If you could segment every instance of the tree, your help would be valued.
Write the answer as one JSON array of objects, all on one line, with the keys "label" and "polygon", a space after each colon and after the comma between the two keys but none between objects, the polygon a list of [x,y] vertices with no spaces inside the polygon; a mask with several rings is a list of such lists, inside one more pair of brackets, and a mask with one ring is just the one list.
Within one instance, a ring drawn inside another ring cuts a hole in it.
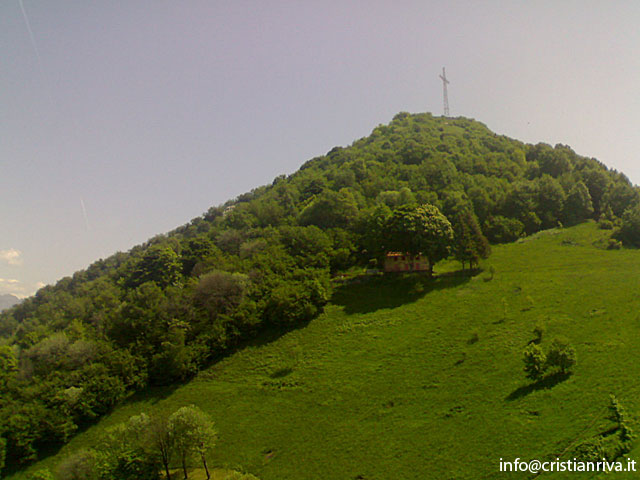
[{"label": "tree", "polygon": [[249,282],[247,276],[239,273],[232,273],[216,270],[201,276],[194,292],[194,298],[199,305],[203,306],[212,317],[221,314],[228,313],[240,304],[245,294]]},{"label": "tree", "polygon": [[292,325],[299,322],[308,321],[318,314],[329,299],[331,294],[331,287],[328,272],[316,271],[305,269],[294,271],[290,278],[276,281],[276,285],[265,294],[266,300],[264,308],[264,318],[271,323],[277,325]]},{"label": "tree", "polygon": [[128,421],[108,428],[97,446],[97,461],[101,474],[101,479],[128,480],[159,480],[158,472],[160,465],[157,455],[150,453],[145,443],[145,438],[150,427],[150,419],[146,414],[142,414],[130,417]]},{"label": "tree", "polygon": [[329,264],[329,258],[332,248],[332,240],[326,232],[315,226],[309,226],[305,227],[297,226],[284,226],[278,229],[281,244],[285,246],[287,253],[293,257],[300,266],[307,267],[326,268]]},{"label": "tree", "polygon": [[162,288],[175,283],[179,278],[183,267],[180,262],[179,257],[173,249],[168,246],[158,245],[153,245],[147,249],[140,260],[134,264],[133,269],[126,283],[128,287],[134,288],[146,282],[152,281]]},{"label": "tree", "polygon": [[199,456],[202,462],[208,479],[211,478],[206,459],[206,454],[214,445],[217,434],[213,422],[210,417],[197,407],[193,405],[180,408],[169,417],[168,426],[170,434],[173,438],[176,450],[180,457],[185,480],[188,478],[187,466],[186,462],[190,455],[195,455]]},{"label": "tree", "polygon": [[183,381],[197,371],[197,366],[194,362],[193,347],[186,344],[186,332],[188,325],[184,322],[174,320],[167,325],[167,334],[160,346],[158,353],[152,356],[149,374],[152,382],[157,385],[167,385],[177,381]]},{"label": "tree", "polygon": [[589,168],[582,171],[581,174],[583,180],[589,191],[595,213],[600,214],[601,213],[602,201],[604,195],[608,189],[611,182],[611,178],[607,176],[605,169]]},{"label": "tree", "polygon": [[526,347],[523,353],[524,369],[527,377],[533,380],[538,380],[543,376],[547,365],[547,358],[541,347],[534,343],[532,343]]},{"label": "tree", "polygon": [[533,233],[539,230],[541,222],[536,212],[540,211],[539,210],[538,202],[539,198],[538,182],[534,181],[526,181],[522,180],[514,183],[505,197],[504,211],[507,217],[515,218],[521,221],[527,234]]},{"label": "tree", "polygon": [[576,364],[577,358],[575,350],[572,345],[571,346],[567,340],[557,338],[552,341],[547,354],[547,361],[549,366],[558,367],[561,373],[565,374]]},{"label": "tree", "polygon": [[15,377],[18,369],[18,362],[10,346],[0,346],[0,390],[5,388],[10,380]]},{"label": "tree", "polygon": [[344,228],[355,218],[358,212],[357,206],[352,194],[348,189],[344,189],[339,192],[335,192],[331,190],[327,190],[318,195],[316,199],[301,212],[300,217],[300,225],[315,225],[321,228],[326,228],[337,227]]},{"label": "tree", "polygon": [[625,245],[640,248],[640,203],[625,211],[622,217],[620,226],[614,234],[615,238],[623,242]]},{"label": "tree", "polygon": [[213,257],[219,257],[221,252],[207,236],[199,236],[189,240],[183,247],[181,254],[182,274],[186,276],[190,275],[195,265],[204,260]]},{"label": "tree", "polygon": [[42,434],[42,426],[45,422],[47,412],[43,405],[32,401],[32,402],[7,403],[2,405],[0,409],[0,424],[3,430],[3,435],[6,441],[7,457],[12,458],[15,462],[24,463],[36,459],[37,457],[36,443]]},{"label": "tree", "polygon": [[606,208],[607,205],[610,206],[615,216],[621,217],[626,210],[638,204],[640,196],[636,187],[633,187],[627,178],[623,176],[610,187],[609,187],[603,198],[601,208]]},{"label": "tree", "polygon": [[568,225],[573,225],[578,223],[593,216],[594,210],[588,188],[583,182],[577,182],[571,189],[565,203],[564,207],[563,222]]},{"label": "tree", "polygon": [[454,232],[455,236],[454,247],[454,252],[456,259],[462,263],[462,267],[464,270],[465,262],[469,264],[469,269],[473,268],[474,262],[476,266],[480,258],[488,258],[490,251],[490,246],[488,241],[482,232],[474,215],[468,210],[464,210],[457,215],[454,224]]},{"label": "tree", "polygon": [[485,230],[490,241],[496,243],[506,243],[514,241],[522,236],[524,229],[524,224],[520,221],[516,219],[499,216],[492,216],[485,223]]},{"label": "tree", "polygon": [[538,164],[542,173],[545,173],[557,178],[563,173],[570,171],[572,167],[570,157],[573,151],[567,147],[560,145],[556,145],[554,149],[549,144],[540,143],[530,148],[527,154],[527,161],[536,161]]},{"label": "tree", "polygon": [[448,219],[433,205],[426,204],[418,206],[402,206],[393,210],[384,227],[385,246],[388,251],[397,251],[413,255],[423,254],[429,262],[429,274],[432,275],[434,264],[449,255],[454,237],[452,226]]},{"label": "tree", "polygon": [[384,204],[378,204],[376,207],[364,212],[357,227],[357,232],[359,235],[359,242],[361,246],[364,260],[368,260],[375,259],[379,262],[383,259],[386,253],[384,246],[385,240],[385,226],[391,214],[389,207]]},{"label": "tree", "polygon": [[548,175],[543,175],[538,181],[538,215],[542,222],[542,228],[551,228],[556,226],[558,221],[562,215],[566,196],[564,191],[558,180]]},{"label": "tree", "polygon": [[494,207],[493,202],[485,189],[476,186],[471,188],[467,193],[467,194],[473,205],[473,210],[480,222],[484,222],[488,217],[491,211]]},{"label": "tree", "polygon": [[171,474],[169,469],[171,460],[175,451],[175,446],[174,437],[170,431],[167,417],[163,415],[158,415],[150,419],[146,433],[146,444],[152,454],[158,458],[162,464],[165,470],[166,480],[171,480]]}]

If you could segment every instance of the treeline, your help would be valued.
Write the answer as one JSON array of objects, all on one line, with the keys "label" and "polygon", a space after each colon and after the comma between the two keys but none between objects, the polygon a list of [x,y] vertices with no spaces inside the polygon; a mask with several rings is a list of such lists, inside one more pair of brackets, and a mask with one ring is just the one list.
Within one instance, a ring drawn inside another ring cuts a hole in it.
[{"label": "treeline", "polygon": [[101,416],[130,393],[149,386],[187,380],[204,365],[266,327],[298,324],[316,316],[331,296],[331,274],[380,261],[389,248],[404,247],[390,220],[409,205],[430,205],[438,211],[424,211],[420,214],[435,218],[442,213],[454,232],[454,240],[444,235],[460,260],[470,266],[489,251],[480,239],[484,235],[492,242],[507,242],[542,229],[598,218],[615,229],[627,243],[640,235],[639,194],[624,175],[608,169],[595,159],[580,157],[567,146],[528,145],[491,133],[484,125],[464,118],[452,119],[401,113],[389,125],[376,127],[370,136],[306,162],[294,175],[277,177],[271,185],[260,187],[208,212],[166,235],[158,236],[126,253],[118,253],[39,291],[36,295],[0,315],[0,443],[0,453],[10,465],[33,460],[41,447],[64,442],[83,424]]}]

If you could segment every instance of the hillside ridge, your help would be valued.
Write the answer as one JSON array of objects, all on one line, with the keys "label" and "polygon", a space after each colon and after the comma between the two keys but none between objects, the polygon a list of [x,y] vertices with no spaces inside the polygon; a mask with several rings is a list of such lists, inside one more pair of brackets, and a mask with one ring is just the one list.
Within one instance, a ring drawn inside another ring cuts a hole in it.
[{"label": "hillside ridge", "polygon": [[[448,241],[431,260],[431,266],[452,250],[461,261],[473,265],[473,259],[457,254],[468,250],[479,259],[475,246],[459,240],[486,237],[495,245],[514,241],[540,231],[596,220],[603,229],[605,248],[621,248],[620,240],[633,246],[640,238],[640,195],[626,177],[594,159],[580,156],[564,145],[530,145],[495,134],[482,124],[471,119],[400,113],[387,125],[377,126],[369,136],[310,160],[297,171],[240,196],[163,235],[159,235],[125,253],[120,252],[41,290],[0,315],[0,360],[4,366],[0,380],[0,452],[6,452],[7,464],[24,465],[38,458],[42,445],[60,445],[136,392],[151,386],[174,385],[192,378],[198,371],[267,331],[281,331],[307,324],[321,313],[335,291],[334,275],[355,275],[373,267],[380,270],[391,245],[388,227],[395,217],[400,225],[411,216],[412,227],[437,217]],[[396,229],[396,240],[409,249],[430,246],[433,241],[402,243],[403,230]]]}]

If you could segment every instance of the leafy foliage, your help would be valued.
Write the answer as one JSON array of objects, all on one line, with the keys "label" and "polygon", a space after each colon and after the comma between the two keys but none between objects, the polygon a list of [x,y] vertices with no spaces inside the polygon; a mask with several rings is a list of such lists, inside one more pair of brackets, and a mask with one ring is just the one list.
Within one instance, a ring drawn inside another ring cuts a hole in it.
[{"label": "leafy foliage", "polygon": [[561,373],[566,373],[577,363],[577,356],[574,347],[566,340],[557,338],[552,341],[547,354],[547,359],[549,366],[559,368]]},{"label": "leafy foliage", "polygon": [[[143,411],[153,416],[194,403],[213,417],[221,436],[207,460],[213,465],[241,465],[262,478],[446,478],[451,475],[451,459],[463,449],[470,460],[453,472],[455,477],[480,478],[495,476],[496,466],[484,460],[499,450],[507,455],[534,458],[561,453],[563,449],[616,426],[603,418],[610,391],[616,393],[630,415],[638,410],[634,386],[640,372],[640,331],[636,317],[640,300],[634,291],[640,279],[640,256],[633,250],[610,252],[593,245],[610,234],[591,222],[543,233],[514,245],[494,246],[490,262],[496,271],[490,283],[460,275],[439,275],[433,280],[420,275],[381,276],[341,286],[321,318],[284,335],[268,335],[270,342],[257,341],[223,361],[210,366],[186,387],[148,390],[117,407],[97,424],[79,433],[68,447],[34,465],[36,469],[53,466],[71,451],[84,447],[96,448],[105,429]],[[553,374],[541,382],[525,381],[521,349],[536,336],[531,331],[541,319],[547,326],[541,345],[546,352],[553,337],[566,335],[578,351],[580,367],[572,377]],[[438,274],[459,269],[459,262],[448,260],[435,265]],[[508,302],[509,316],[503,321],[502,297]],[[9,473],[8,480],[23,479],[24,472]],[[473,331],[480,333],[477,343],[467,343]],[[183,478],[182,472],[171,471],[174,480]],[[179,467],[179,458],[175,454],[172,467]],[[337,429],[336,424],[359,427]],[[203,466],[194,458],[191,467]],[[569,450],[561,458],[574,458]],[[396,452],[406,452],[400,462]]]},{"label": "leafy foliage", "polygon": [[18,464],[36,459],[39,446],[65,442],[80,427],[102,415],[132,393],[148,386],[185,380],[214,359],[272,325],[294,326],[309,320],[320,312],[332,294],[331,275],[380,258],[390,249],[424,253],[433,265],[449,254],[454,235],[449,219],[456,224],[459,213],[468,212],[475,221],[460,222],[456,251],[465,262],[474,263],[485,254],[480,234],[495,242],[508,242],[562,222],[574,223],[610,212],[612,225],[625,217],[619,236],[626,244],[635,245],[634,209],[638,203],[638,193],[627,178],[592,159],[578,156],[568,146],[529,145],[492,133],[483,124],[464,118],[449,119],[400,113],[387,125],[377,126],[369,136],[305,162],[298,171],[216,207],[167,234],[157,236],[127,252],[119,252],[38,291],[35,296],[0,314],[0,334],[5,348],[0,353],[0,362],[13,365],[4,369],[0,379],[0,437],[6,439],[7,462]]},{"label": "leafy foliage", "polygon": [[478,264],[479,260],[488,258],[491,248],[487,239],[483,234],[475,217],[470,211],[466,210],[457,214],[453,227],[455,235],[454,248],[454,254],[457,260],[461,261],[463,268],[466,262],[470,268]]},{"label": "leafy foliage", "polygon": [[547,357],[541,347],[536,344],[530,344],[525,349],[523,353],[524,369],[527,377],[533,380],[538,380],[543,376],[547,368]]},{"label": "leafy foliage", "polygon": [[634,207],[627,210],[624,213],[621,220],[620,226],[615,233],[615,237],[626,245],[638,248],[640,248],[640,205],[635,205]]},{"label": "leafy foliage", "polygon": [[209,416],[196,407],[192,405],[180,408],[169,417],[168,422],[169,434],[173,437],[175,448],[180,458],[185,480],[188,476],[187,461],[190,456],[195,455],[202,461],[208,480],[210,476],[206,460],[206,455],[209,450],[213,448],[216,439],[217,433]]},{"label": "leafy foliage", "polygon": [[453,241],[453,230],[450,223],[437,207],[427,204],[418,206],[403,206],[395,209],[384,225],[385,248],[389,251],[397,251],[414,255],[422,254],[427,257],[431,270],[436,262],[445,258],[449,255]]}]

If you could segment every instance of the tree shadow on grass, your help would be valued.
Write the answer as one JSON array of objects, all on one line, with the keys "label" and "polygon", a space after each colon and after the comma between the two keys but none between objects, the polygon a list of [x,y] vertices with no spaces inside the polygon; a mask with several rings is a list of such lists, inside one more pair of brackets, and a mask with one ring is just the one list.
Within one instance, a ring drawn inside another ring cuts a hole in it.
[{"label": "tree shadow on grass", "polygon": [[[361,277],[350,283],[337,288],[332,298],[332,303],[344,306],[347,313],[368,313],[384,308],[393,308],[416,301],[432,291],[455,287],[468,282],[480,270],[450,272],[431,277],[424,273],[406,273],[388,274],[377,277]],[[245,348],[267,345],[294,330],[305,329],[312,319],[308,319],[292,325],[259,327],[252,338],[238,339],[236,343],[212,358],[201,367],[197,376],[204,379],[215,378],[217,373],[215,367],[221,360]],[[94,420],[85,422],[78,426],[75,436],[104,420],[114,409],[133,404],[144,402],[151,406],[156,404],[169,397],[179,388],[195,378],[194,377],[163,386],[149,386],[134,393]],[[38,445],[38,461],[57,454],[65,444],[44,442]],[[23,469],[27,465],[19,465],[8,462],[3,473],[11,475]],[[290,369],[280,369],[270,376],[275,379],[285,377],[291,373]]]},{"label": "tree shadow on grass", "polygon": [[508,395],[505,400],[510,401],[516,400],[539,390],[551,389],[556,385],[570,378],[573,372],[556,372],[555,374],[549,375],[530,384],[519,387]]},{"label": "tree shadow on grass", "polygon": [[387,308],[395,308],[418,300],[433,291],[456,287],[468,282],[478,271],[457,271],[430,277],[425,273],[388,273],[383,276],[369,277],[360,277],[349,283],[337,288],[331,300],[333,304],[344,306],[345,313],[368,313]]}]

